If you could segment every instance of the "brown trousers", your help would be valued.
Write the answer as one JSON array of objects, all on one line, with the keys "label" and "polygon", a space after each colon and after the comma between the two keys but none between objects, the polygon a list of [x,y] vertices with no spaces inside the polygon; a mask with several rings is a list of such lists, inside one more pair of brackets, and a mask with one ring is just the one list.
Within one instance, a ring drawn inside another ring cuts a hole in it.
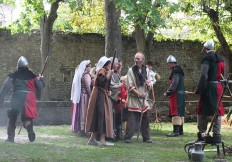
[{"label": "brown trousers", "polygon": [[140,125],[140,117],[141,113],[140,112],[136,112],[128,111],[127,117],[127,121],[126,132],[124,139],[126,140],[130,140],[133,136],[135,131],[140,129],[140,132],[141,130],[143,140],[145,141],[150,139],[149,124],[149,119],[148,114],[147,112],[143,113],[143,114],[141,125],[141,129],[139,125]]}]

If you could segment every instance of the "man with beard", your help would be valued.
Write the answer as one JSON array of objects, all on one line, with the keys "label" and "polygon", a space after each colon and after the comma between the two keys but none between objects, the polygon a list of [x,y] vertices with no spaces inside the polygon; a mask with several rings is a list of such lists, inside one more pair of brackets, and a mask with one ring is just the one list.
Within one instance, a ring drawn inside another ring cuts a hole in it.
[{"label": "man with beard", "polygon": [[[127,102],[128,108],[127,120],[126,133],[124,139],[125,144],[126,143],[130,143],[135,131],[135,130],[137,126],[140,132],[141,130],[142,134],[143,142],[149,143],[153,143],[150,139],[149,126],[149,121],[148,112],[147,112],[150,108],[148,102],[147,104],[146,98],[148,95],[148,91],[151,87],[150,81],[147,78],[146,66],[144,64],[143,66],[144,60],[144,56],[141,52],[137,52],[135,55],[134,59],[135,65],[132,66],[129,70],[127,74],[127,80],[128,100],[128,104]],[[136,121],[138,121],[139,119],[139,126],[138,126]]]}]

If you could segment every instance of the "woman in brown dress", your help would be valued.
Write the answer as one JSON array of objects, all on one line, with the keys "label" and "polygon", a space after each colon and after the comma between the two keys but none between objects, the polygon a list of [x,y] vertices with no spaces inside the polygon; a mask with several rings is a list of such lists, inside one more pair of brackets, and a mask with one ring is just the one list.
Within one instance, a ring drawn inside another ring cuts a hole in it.
[{"label": "woman in brown dress", "polygon": [[[110,92],[108,91],[109,81],[110,83],[110,78],[113,72],[110,68],[111,64],[110,59],[104,56],[98,61],[98,63],[96,69],[96,74],[94,78],[94,83],[92,93],[90,97],[87,113],[86,124],[86,132],[91,132],[91,135],[88,144],[93,145],[114,145],[105,141],[105,137],[113,138],[113,121],[112,112],[110,111],[109,102],[109,98]],[[100,141],[98,142],[95,140],[98,133],[100,136]]]}]

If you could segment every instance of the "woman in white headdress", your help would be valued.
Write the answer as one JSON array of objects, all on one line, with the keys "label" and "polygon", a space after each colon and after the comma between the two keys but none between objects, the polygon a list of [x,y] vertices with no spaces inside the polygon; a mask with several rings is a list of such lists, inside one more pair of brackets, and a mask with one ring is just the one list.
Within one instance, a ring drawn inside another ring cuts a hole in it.
[{"label": "woman in white headdress", "polygon": [[82,136],[85,135],[85,129],[86,113],[88,105],[89,98],[91,93],[91,87],[90,89],[91,83],[91,76],[90,74],[91,64],[90,60],[85,60],[80,63],[80,64],[75,70],[75,74],[73,80],[71,93],[72,107],[73,108],[72,115],[72,123],[71,128],[73,132],[78,133]]},{"label": "woman in white headdress", "polygon": [[[94,78],[93,88],[92,93],[90,97],[87,113],[86,122],[86,132],[91,132],[91,136],[88,142],[88,144],[93,145],[113,145],[112,143],[108,143],[105,141],[105,137],[113,138],[113,119],[111,110],[109,106],[109,93],[108,89],[110,81],[110,77],[111,77],[113,72],[110,68],[111,64],[110,59],[104,56],[100,58],[96,67],[96,72],[97,72]],[[100,135],[100,142],[95,141],[97,133],[98,134]]]}]

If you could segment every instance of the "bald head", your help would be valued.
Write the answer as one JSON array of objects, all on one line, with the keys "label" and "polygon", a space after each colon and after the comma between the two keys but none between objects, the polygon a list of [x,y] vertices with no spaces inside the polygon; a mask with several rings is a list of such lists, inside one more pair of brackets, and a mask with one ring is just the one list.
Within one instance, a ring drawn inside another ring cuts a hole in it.
[{"label": "bald head", "polygon": [[141,67],[145,59],[144,54],[140,52],[137,52],[135,55],[134,60],[136,65]]}]

